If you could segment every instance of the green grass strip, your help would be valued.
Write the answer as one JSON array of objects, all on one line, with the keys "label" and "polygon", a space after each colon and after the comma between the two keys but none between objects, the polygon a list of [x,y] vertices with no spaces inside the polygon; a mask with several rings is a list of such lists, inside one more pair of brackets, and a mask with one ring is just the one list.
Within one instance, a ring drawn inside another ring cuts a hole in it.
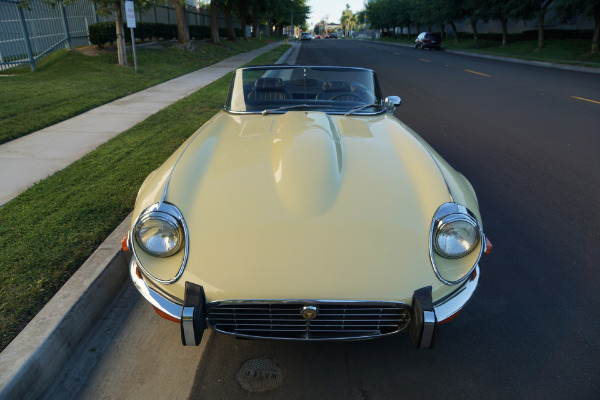
[{"label": "green grass strip", "polygon": [[[207,42],[194,42],[194,51],[180,49],[167,42],[159,42],[136,47],[138,66],[138,73],[131,67],[121,67],[117,65],[117,52],[108,50],[98,51],[94,47],[86,49],[96,51],[97,55],[87,55],[77,50],[71,51],[62,50],[53,54],[38,66],[36,72],[30,72],[26,67],[0,72],[0,119],[0,144],[10,141],[72,117],[99,106],[130,94],[193,71],[237,54],[264,46],[265,42],[253,39],[249,41],[225,42],[223,46],[217,46]],[[129,65],[133,65],[132,52],[128,49]]]},{"label": "green grass strip", "polygon": [[[152,116],[106,143],[65,169],[38,183],[0,208],[0,350],[4,349],[71,276],[132,210],[138,189],[147,175],[165,161],[179,146],[205,122],[223,107],[231,75],[224,77]],[[251,61],[254,64],[272,64],[290,47],[283,45]]]}]

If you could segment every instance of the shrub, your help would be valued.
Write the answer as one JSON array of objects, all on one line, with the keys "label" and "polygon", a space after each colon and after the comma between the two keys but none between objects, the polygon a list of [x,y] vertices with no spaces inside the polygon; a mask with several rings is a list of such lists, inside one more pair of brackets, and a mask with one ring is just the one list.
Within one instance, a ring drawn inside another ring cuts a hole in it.
[{"label": "shrub", "polygon": [[[155,38],[160,39],[169,40],[177,38],[177,24],[172,24],[137,22],[134,31],[134,36],[138,39],[146,40]],[[116,40],[116,29],[115,22],[104,22],[95,24],[89,26],[89,38],[90,42],[100,47],[107,43],[113,44]],[[210,38],[210,26],[189,26],[190,38],[200,40]],[[127,40],[131,41],[130,29],[125,28],[125,33]],[[226,36],[226,29],[220,29],[220,36]],[[237,30],[236,34],[241,36],[241,31]]]},{"label": "shrub", "polygon": [[110,43],[111,45],[117,40],[116,33],[116,27],[114,22],[101,22],[89,26],[89,40],[91,43],[101,47],[106,43]]},{"label": "shrub", "polygon": [[[548,29],[544,29],[544,35],[545,39],[556,39],[560,40],[569,39],[582,39],[591,40],[593,36],[593,30],[576,30]],[[523,40],[538,40],[538,30],[530,30],[522,32]]]}]

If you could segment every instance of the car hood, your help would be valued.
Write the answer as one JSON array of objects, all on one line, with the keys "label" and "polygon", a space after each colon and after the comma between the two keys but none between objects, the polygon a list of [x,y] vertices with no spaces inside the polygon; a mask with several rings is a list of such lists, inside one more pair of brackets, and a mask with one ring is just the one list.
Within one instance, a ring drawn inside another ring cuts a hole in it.
[{"label": "car hood", "polygon": [[[185,280],[203,285],[209,301],[229,299],[340,299],[409,301],[415,289],[429,285],[440,292],[446,289],[436,278],[429,259],[429,234],[433,215],[440,205],[453,199],[444,173],[449,168],[411,131],[391,115],[349,117],[302,111],[270,115],[238,115],[221,112],[202,128],[142,186],[134,217],[162,196],[180,209],[189,229],[189,257],[185,271],[177,283],[162,289],[181,299]],[[452,185],[454,173],[450,171]]]}]

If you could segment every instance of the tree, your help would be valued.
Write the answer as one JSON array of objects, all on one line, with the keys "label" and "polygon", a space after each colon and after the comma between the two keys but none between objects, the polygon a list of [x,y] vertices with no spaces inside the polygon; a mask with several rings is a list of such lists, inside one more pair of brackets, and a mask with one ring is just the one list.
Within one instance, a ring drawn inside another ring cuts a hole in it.
[{"label": "tree", "polygon": [[[126,50],[125,43],[125,31],[123,23],[122,6],[124,0],[89,0],[97,3],[97,14],[107,16],[114,11],[115,15],[115,20],[117,40],[117,44],[118,64],[122,66],[127,66]],[[156,4],[164,4],[164,0],[134,0],[134,6],[136,11],[141,11],[149,8]],[[41,0],[48,4],[55,6],[61,4],[65,6],[73,4],[76,0]],[[26,7],[28,6],[27,0],[21,0],[21,4]]]},{"label": "tree", "polygon": [[221,42],[219,36],[218,20],[219,0],[210,0],[210,28],[211,42],[214,44],[221,45]]},{"label": "tree", "polygon": [[185,0],[172,0],[176,15],[178,30],[178,42],[183,45],[188,46],[190,45],[190,37],[188,23],[187,18],[185,12]]},{"label": "tree", "polygon": [[594,19],[594,30],[591,49],[592,54],[598,52],[600,37],[600,0],[555,0],[555,5],[554,10],[564,21],[580,15],[591,17]]},{"label": "tree", "polygon": [[544,26],[545,16],[549,8],[553,1],[554,0],[534,0],[534,5],[536,9],[535,13],[536,13],[538,25],[538,46],[535,51],[541,51],[545,47]]},{"label": "tree", "polygon": [[412,21],[411,18],[411,7],[410,0],[400,0],[396,2],[394,9],[396,25],[400,27],[402,33],[405,26],[408,32],[407,31],[409,38],[411,34]]},{"label": "tree", "polygon": [[459,36],[456,28],[455,21],[459,21],[463,19],[467,16],[467,11],[464,6],[462,0],[436,0],[435,4],[437,11],[437,17],[438,17],[443,29],[445,23],[451,26],[453,33],[455,37],[455,43],[459,43]]},{"label": "tree", "polygon": [[359,11],[355,14],[357,22],[357,29],[366,29],[366,25],[367,13],[366,9],[362,9],[364,10]]},{"label": "tree", "polygon": [[248,4],[252,11],[252,37],[257,39],[259,28],[259,16],[264,12],[265,4],[262,0],[247,0]]},{"label": "tree", "polygon": [[246,40],[248,39],[246,31],[247,30],[248,12],[249,6],[247,0],[234,0],[233,3],[233,12],[237,15],[240,20],[241,34],[243,39]]},{"label": "tree", "polygon": [[508,21],[512,16],[513,10],[511,2],[516,0],[491,0],[486,2],[482,11],[486,19],[494,20],[498,20],[501,24],[502,34],[502,46],[506,46],[508,43],[508,38],[507,27]]},{"label": "tree", "polygon": [[477,22],[484,17],[485,13],[484,8],[487,0],[466,0],[464,4],[465,12],[469,19],[470,24],[473,32],[473,39],[475,44],[478,44],[478,39]]},{"label": "tree", "polygon": [[352,12],[349,4],[346,4],[346,8],[342,13],[342,15],[340,19],[340,23],[342,27],[345,32],[345,36],[349,36],[349,31],[353,29],[356,25],[357,22],[356,17]]},{"label": "tree", "polygon": [[368,19],[371,26],[380,29],[385,29],[389,31],[394,29],[396,25],[393,10],[395,0],[376,0],[367,4],[366,10]]},{"label": "tree", "polygon": [[226,23],[227,35],[228,39],[233,42],[236,41],[235,31],[233,27],[232,15],[232,11],[234,0],[221,0],[220,5],[223,12]]}]

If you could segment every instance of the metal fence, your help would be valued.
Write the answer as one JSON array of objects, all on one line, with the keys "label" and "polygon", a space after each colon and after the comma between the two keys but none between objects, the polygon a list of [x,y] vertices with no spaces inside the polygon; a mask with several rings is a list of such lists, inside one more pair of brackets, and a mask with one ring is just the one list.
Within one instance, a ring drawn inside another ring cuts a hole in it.
[{"label": "metal fence", "polygon": [[[97,5],[89,0],[80,0],[69,6],[58,5],[53,7],[38,0],[30,0],[28,8],[19,7],[19,0],[0,0],[0,70],[28,64],[35,70],[36,63],[55,50],[92,44],[88,40],[88,26],[99,22],[114,21],[114,16],[103,17],[96,15]],[[177,20],[174,7],[156,6],[144,12],[136,12],[136,18],[138,22],[146,22],[176,24]],[[209,11],[203,8],[197,8],[186,6],[186,14],[188,18],[188,24],[192,26],[210,26],[210,21]],[[224,19],[219,17],[219,27],[225,27]],[[125,13],[123,8],[123,17]]]}]

